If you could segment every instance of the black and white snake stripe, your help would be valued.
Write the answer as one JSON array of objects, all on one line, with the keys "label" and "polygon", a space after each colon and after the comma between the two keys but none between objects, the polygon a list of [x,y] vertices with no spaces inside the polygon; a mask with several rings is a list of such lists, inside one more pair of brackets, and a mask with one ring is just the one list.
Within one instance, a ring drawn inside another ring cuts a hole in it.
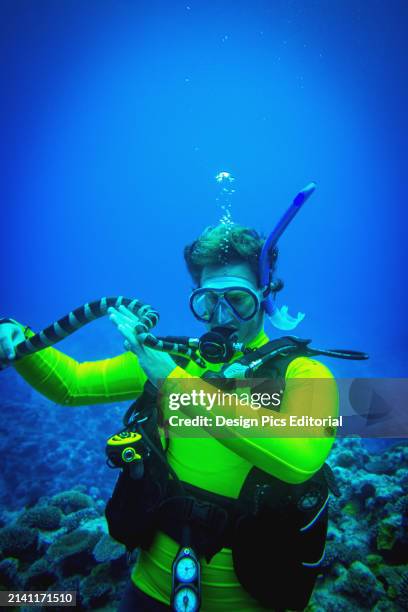
[{"label": "black and white snake stripe", "polygon": [[25,341],[17,345],[15,349],[17,358],[33,353],[55,344],[64,338],[70,335],[90,322],[106,315],[109,308],[113,307],[117,308],[122,305],[126,306],[129,310],[139,317],[140,321],[135,328],[136,333],[143,333],[148,331],[157,324],[160,315],[151,307],[135,299],[120,297],[105,297],[85,304],[77,308]]},{"label": "black and white snake stripe", "polygon": [[[146,334],[143,340],[144,344],[156,350],[167,352],[175,352],[186,356],[203,366],[204,362],[197,354],[196,350],[188,345],[180,342],[169,341],[164,338],[159,338],[148,332],[158,323],[159,313],[149,305],[143,303],[138,300],[120,296],[118,297],[105,297],[85,304],[77,308],[28,339],[18,344],[15,349],[17,359],[54,345],[92,321],[105,316],[110,307],[117,308],[122,305],[126,306],[132,313],[138,316],[139,320],[135,327],[135,334]],[[0,369],[7,367],[12,362],[1,362]]]}]

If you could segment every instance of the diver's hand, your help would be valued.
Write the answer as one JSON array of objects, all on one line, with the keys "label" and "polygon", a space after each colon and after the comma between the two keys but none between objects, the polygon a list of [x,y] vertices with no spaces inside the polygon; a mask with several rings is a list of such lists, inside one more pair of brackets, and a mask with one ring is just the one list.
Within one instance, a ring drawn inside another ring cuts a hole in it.
[{"label": "diver's hand", "polygon": [[0,359],[6,361],[10,361],[14,360],[16,355],[15,350],[15,346],[24,341],[25,337],[23,331],[18,324],[10,322],[0,323]]},{"label": "diver's hand", "polygon": [[176,367],[175,363],[167,353],[158,351],[144,345],[143,340],[147,334],[135,334],[135,326],[139,323],[140,319],[127,308],[123,305],[118,308],[108,308],[109,318],[116,326],[125,339],[124,348],[133,352],[137,355],[140,364],[150,381],[154,386],[159,387],[159,381],[165,379]]}]

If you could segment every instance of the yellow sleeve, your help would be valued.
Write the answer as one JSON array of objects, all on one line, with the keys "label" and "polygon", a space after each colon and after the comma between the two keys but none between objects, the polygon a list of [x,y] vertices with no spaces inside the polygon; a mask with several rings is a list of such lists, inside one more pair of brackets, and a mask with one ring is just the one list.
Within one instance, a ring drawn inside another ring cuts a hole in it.
[{"label": "yellow sleeve", "polygon": [[[241,429],[228,427],[228,436],[217,437],[218,441],[257,467],[277,477],[286,482],[294,484],[304,482],[313,476],[325,462],[335,438],[335,429],[329,432],[323,428],[312,437],[291,437],[293,429],[287,430],[286,437],[282,434],[282,430],[275,436],[272,431],[270,436],[258,437],[244,436]],[[286,374],[286,386],[279,412],[264,408],[257,410],[257,416],[273,414],[278,417],[298,416],[305,414],[317,417],[327,416],[338,417],[338,394],[337,385],[330,370],[320,362],[306,357],[298,357],[289,364]],[[225,405],[214,406],[211,414],[228,416],[228,402],[221,402]],[[176,368],[167,379],[193,378],[184,370]],[[204,413],[204,409],[195,409],[190,405],[179,409],[191,416]],[[199,387],[207,392],[214,392],[214,388],[201,379]],[[255,416],[249,407],[240,409],[240,413],[247,417]],[[290,385],[290,379],[297,379],[295,384]],[[179,384],[179,391],[183,392],[182,385]]]},{"label": "yellow sleeve", "polygon": [[[132,352],[127,352],[116,357],[100,361],[80,363],[54,348],[50,347],[27,356],[15,362],[14,367],[30,385],[42,394],[56,403],[71,406],[94,404],[135,399],[142,391],[147,377],[142,369],[136,356]],[[29,332],[26,336],[33,336],[33,332]]]}]

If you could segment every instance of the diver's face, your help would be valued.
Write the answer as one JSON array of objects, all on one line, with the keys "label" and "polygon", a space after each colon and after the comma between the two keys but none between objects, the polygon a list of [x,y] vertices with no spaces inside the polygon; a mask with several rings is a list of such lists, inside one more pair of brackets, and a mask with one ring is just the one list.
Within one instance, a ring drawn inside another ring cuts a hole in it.
[{"label": "diver's face", "polygon": [[[233,326],[237,331],[237,340],[246,344],[255,338],[264,326],[264,313],[260,305],[262,298],[255,275],[247,263],[240,264],[231,264],[220,266],[207,266],[203,268],[200,285],[201,288],[215,289],[222,294],[222,290],[227,290],[231,287],[240,287],[256,294],[259,302],[259,307],[255,310],[254,315],[248,320],[244,321],[234,312],[234,308],[229,307],[228,300],[220,299],[217,304],[213,313],[211,320],[205,323],[208,330],[218,326]],[[237,303],[238,311],[242,306]],[[234,303],[230,298],[230,303]]]}]

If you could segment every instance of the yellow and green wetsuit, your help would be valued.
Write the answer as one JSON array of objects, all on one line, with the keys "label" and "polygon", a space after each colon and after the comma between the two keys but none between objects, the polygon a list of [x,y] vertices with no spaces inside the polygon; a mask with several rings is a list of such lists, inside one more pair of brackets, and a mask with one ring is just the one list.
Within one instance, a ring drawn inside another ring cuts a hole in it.
[{"label": "yellow and green wetsuit", "polygon": [[[182,481],[220,495],[237,498],[243,483],[250,470],[255,466],[288,483],[301,483],[312,477],[323,465],[334,441],[334,437],[299,438],[274,437],[217,439],[203,431],[203,436],[191,438],[172,437],[170,428],[169,462]],[[48,348],[19,360],[15,365],[16,370],[38,391],[60,405],[73,406],[133,400],[141,394],[147,378],[134,354],[128,352],[114,358],[93,362],[79,363],[54,348]],[[231,550],[225,547],[208,563],[202,560],[202,612],[217,611],[254,612],[264,610],[241,586],[234,571]],[[169,605],[171,589],[171,567],[180,545],[159,530],[149,551],[142,551],[138,562],[132,572],[132,580],[136,586],[150,596]],[[298,357],[289,363],[285,379],[331,379],[332,383],[325,387],[326,412],[335,417],[338,413],[338,396],[336,384],[330,371],[325,365],[311,358]],[[298,392],[284,394],[280,412],[291,415],[304,397],[301,385]],[[177,366],[168,378],[174,380],[191,377],[201,377],[204,371],[192,361],[183,369]],[[257,348],[270,340],[263,331],[247,346]],[[221,365],[207,364],[208,369],[219,370]]]}]

